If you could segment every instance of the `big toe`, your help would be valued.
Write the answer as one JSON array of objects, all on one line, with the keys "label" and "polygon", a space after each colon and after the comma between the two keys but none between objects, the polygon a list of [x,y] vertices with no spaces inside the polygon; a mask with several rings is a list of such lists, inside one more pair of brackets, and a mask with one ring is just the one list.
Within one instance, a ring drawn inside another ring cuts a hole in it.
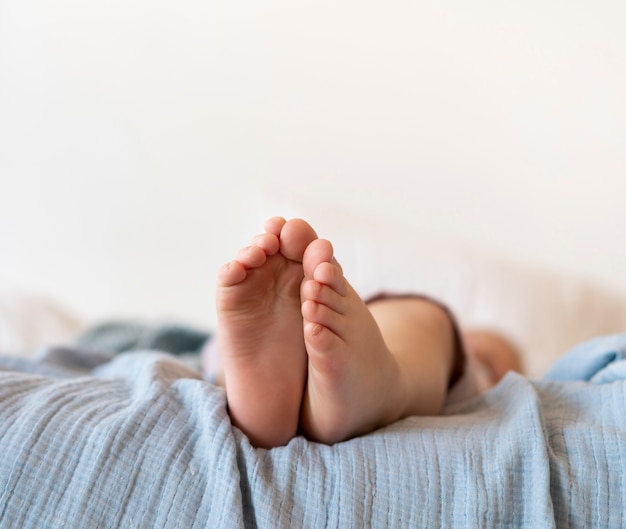
[{"label": "big toe", "polygon": [[280,232],[280,251],[287,259],[299,262],[302,261],[305,251],[311,242],[318,238],[314,229],[304,220],[296,218],[297,219],[291,219],[284,224]]},{"label": "big toe", "polygon": [[[307,246],[302,259],[305,277],[320,280],[319,278],[315,277],[315,270],[320,268],[318,266],[324,263],[332,264],[331,268],[335,268],[337,273],[341,274],[341,268],[333,257],[334,250],[332,244],[327,239],[316,239]],[[327,281],[320,281],[325,283]]]}]

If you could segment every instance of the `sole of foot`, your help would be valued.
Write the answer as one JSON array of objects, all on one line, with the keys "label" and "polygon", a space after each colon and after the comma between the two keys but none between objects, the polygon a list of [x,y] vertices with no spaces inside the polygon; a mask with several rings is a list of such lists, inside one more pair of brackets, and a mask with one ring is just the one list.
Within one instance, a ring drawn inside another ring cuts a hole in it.
[{"label": "sole of foot", "polygon": [[264,233],[255,237],[250,245],[240,251],[236,258],[222,267],[218,273],[217,309],[218,319],[218,346],[223,366],[229,411],[233,424],[242,430],[256,447],[269,448],[285,444],[297,434],[300,407],[306,378],[306,355],[302,327],[300,288],[303,277],[302,258],[306,247],[317,237],[314,230],[304,221],[296,218],[290,221],[278,217],[267,220]]}]

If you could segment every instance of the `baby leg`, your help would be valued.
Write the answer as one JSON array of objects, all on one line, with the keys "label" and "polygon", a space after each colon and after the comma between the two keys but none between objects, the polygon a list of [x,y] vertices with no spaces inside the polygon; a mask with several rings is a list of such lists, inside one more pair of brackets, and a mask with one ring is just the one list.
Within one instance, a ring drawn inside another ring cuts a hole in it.
[{"label": "baby leg", "polygon": [[379,300],[367,306],[346,280],[341,268],[334,258],[331,243],[319,239],[312,242],[306,250],[303,261],[305,277],[302,287],[304,335],[308,359],[308,378],[301,414],[301,430],[310,439],[330,444],[372,431],[407,416],[438,414],[443,407],[454,361],[455,337],[452,323],[447,313],[439,306],[420,298],[396,298]]},{"label": "baby leg", "polygon": [[257,236],[249,247],[242,249],[235,260],[223,266],[218,273],[217,305],[218,323],[218,347],[223,368],[229,411],[233,424],[241,429],[255,446],[268,448],[285,444],[296,435],[306,374],[306,355],[303,336],[300,295],[300,287],[303,276],[301,260],[305,248],[317,236],[312,228],[298,219],[287,222],[281,218],[274,218],[267,221],[264,234]]}]

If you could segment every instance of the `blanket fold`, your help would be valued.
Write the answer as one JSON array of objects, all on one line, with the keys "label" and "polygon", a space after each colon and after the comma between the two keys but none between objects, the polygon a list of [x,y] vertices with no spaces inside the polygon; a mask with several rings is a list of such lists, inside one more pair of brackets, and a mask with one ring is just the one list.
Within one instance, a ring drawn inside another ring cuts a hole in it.
[{"label": "blanket fold", "polygon": [[[51,355],[57,364],[0,359],[0,528],[81,527],[107,528],[294,527],[617,527],[626,526],[626,382],[618,377],[604,384],[581,381],[529,380],[514,374],[507,375],[498,386],[479,398],[448,408],[443,417],[409,418],[365,436],[332,446],[311,443],[298,436],[286,446],[270,450],[254,449],[228,419],[224,391],[202,379],[199,373],[168,354],[151,351],[126,352],[91,369],[62,365],[81,351]],[[602,370],[612,367],[599,361]]]}]

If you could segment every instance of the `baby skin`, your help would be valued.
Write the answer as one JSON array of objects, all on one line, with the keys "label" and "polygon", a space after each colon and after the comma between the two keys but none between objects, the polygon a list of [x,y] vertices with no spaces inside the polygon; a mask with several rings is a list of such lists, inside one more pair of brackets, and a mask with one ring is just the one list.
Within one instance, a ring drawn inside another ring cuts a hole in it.
[{"label": "baby skin", "polygon": [[437,414],[442,411],[453,366],[456,343],[452,323],[446,311],[434,303],[417,298],[389,298],[366,304],[346,280],[329,241],[318,238],[313,228],[303,220],[276,217],[266,221],[264,233],[258,236],[218,273],[217,309],[218,313],[218,345],[222,359],[229,411],[233,424],[244,432],[254,446],[265,448],[285,445],[299,433],[313,441],[331,444],[364,434],[408,416]]}]

